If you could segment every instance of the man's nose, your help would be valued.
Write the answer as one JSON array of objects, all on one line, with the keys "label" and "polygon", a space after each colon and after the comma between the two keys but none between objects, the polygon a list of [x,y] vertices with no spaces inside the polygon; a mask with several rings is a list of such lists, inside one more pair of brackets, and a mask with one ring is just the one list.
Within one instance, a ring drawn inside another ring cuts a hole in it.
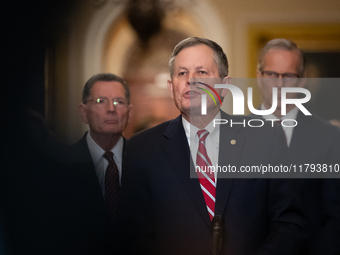
[{"label": "man's nose", "polygon": [[115,112],[116,108],[115,104],[114,106],[114,101],[113,100],[109,100],[108,105],[108,111],[111,112]]},{"label": "man's nose", "polygon": [[280,88],[284,86],[284,81],[282,75],[280,74],[276,80],[276,87]]},{"label": "man's nose", "polygon": [[187,85],[191,86],[189,85],[193,83],[191,82],[194,82],[194,79],[197,78],[197,77],[195,73],[189,73],[188,76]]}]

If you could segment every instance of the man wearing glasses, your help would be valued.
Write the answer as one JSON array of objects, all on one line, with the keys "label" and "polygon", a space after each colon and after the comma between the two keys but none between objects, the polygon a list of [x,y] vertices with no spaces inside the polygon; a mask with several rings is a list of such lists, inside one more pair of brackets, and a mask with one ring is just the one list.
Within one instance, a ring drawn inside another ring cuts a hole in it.
[{"label": "man wearing glasses", "polygon": [[[292,136],[293,128],[284,126],[293,126],[294,122],[287,120],[296,119],[299,109],[292,104],[287,105],[286,110],[287,114],[285,116],[281,116],[281,87],[304,87],[304,79],[297,79],[305,76],[303,54],[294,42],[284,39],[275,39],[268,42],[262,50],[259,57],[257,75],[258,81],[258,85],[261,91],[262,101],[261,110],[266,110],[271,108],[272,104],[272,93],[273,87],[278,87],[278,96],[277,107],[273,114],[263,116],[264,118],[271,119],[277,119],[281,120],[288,119],[284,122],[288,125],[282,125],[285,132],[288,146],[289,146]],[[297,93],[288,93],[286,98],[297,98]]]},{"label": "man wearing glasses", "polygon": [[[272,103],[272,87],[278,87],[278,105],[276,111],[272,114],[262,116],[269,119],[287,120],[282,126],[286,136],[286,141],[289,148],[289,153],[293,164],[298,165],[310,164],[314,165],[321,164],[334,165],[339,164],[340,146],[340,133],[337,127],[332,126],[331,124],[314,115],[310,116],[305,115],[294,105],[287,105],[287,114],[282,116],[281,109],[281,87],[302,87],[306,84],[306,79],[298,79],[305,77],[305,60],[302,52],[294,42],[284,39],[273,39],[266,44],[260,53],[258,64],[257,79],[258,85],[261,91],[263,102],[261,106],[261,110],[271,109]],[[300,254],[340,254],[340,247],[339,243],[340,237],[340,179],[298,179],[299,188],[307,222],[307,229],[309,232],[309,239],[304,251]],[[297,93],[288,93],[287,98],[297,98]],[[289,119],[297,120],[297,125],[290,123]]]},{"label": "man wearing glasses", "polygon": [[129,122],[132,112],[132,106],[130,103],[130,92],[128,87],[123,79],[113,74],[107,73],[101,73],[93,76],[87,81],[83,89],[82,102],[79,106],[79,112],[84,123],[89,125],[89,129],[75,146],[80,161],[87,165],[88,174],[98,181],[92,184],[97,187],[98,195],[104,198],[107,210],[111,218],[116,209],[118,200],[118,194],[122,169],[122,159],[125,141],[122,134]]},{"label": "man wearing glasses", "polygon": [[64,180],[72,184],[72,189],[65,199],[72,209],[66,219],[71,225],[67,232],[72,242],[65,247],[76,252],[72,254],[110,254],[112,247],[111,236],[114,230],[112,224],[119,197],[120,181],[122,170],[122,160],[125,143],[125,138],[121,135],[129,122],[132,112],[132,106],[130,102],[130,92],[128,86],[122,78],[110,73],[100,73],[91,77],[86,83],[83,89],[82,102],[79,106],[79,113],[84,123],[89,125],[89,129],[73,147],[69,156],[72,162],[69,173],[72,177]]}]

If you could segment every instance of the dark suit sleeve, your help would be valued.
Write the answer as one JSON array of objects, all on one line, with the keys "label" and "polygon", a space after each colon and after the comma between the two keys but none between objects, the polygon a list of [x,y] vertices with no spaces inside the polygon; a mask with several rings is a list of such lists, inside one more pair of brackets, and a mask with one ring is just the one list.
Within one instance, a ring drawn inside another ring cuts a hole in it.
[{"label": "dark suit sleeve", "polygon": [[130,141],[127,141],[123,162],[124,170],[123,168],[120,202],[117,213],[116,222],[118,246],[120,247],[120,254],[153,254],[151,248],[155,246],[152,243],[152,237],[154,233],[154,229],[152,220],[151,201],[151,197],[142,163],[146,159],[143,159],[138,151],[139,146]]},{"label": "dark suit sleeve", "polygon": [[[333,255],[340,254],[340,185],[340,178],[329,178],[331,179],[324,179],[322,183],[322,191],[321,195],[322,197],[322,225],[317,237],[311,248],[311,254],[314,255],[328,254]],[[335,128],[332,137],[333,141],[332,145],[328,149],[328,156],[326,162],[328,166],[340,166],[340,131]]]},{"label": "dark suit sleeve", "polygon": [[262,255],[267,254],[297,254],[301,248],[305,239],[307,238],[307,232],[304,226],[305,223],[298,197],[298,193],[296,184],[294,180],[280,179],[269,180],[268,190],[269,196],[269,215],[270,220],[269,229],[269,234],[259,252],[257,253]]},{"label": "dark suit sleeve", "polygon": [[[260,250],[257,254],[265,255],[266,254],[298,254],[305,241],[308,236],[306,228],[306,224],[299,193],[297,183],[295,179],[286,179],[281,178],[277,179],[268,179],[268,206],[269,228],[269,234]],[[271,165],[278,165],[282,164],[286,166],[290,164],[290,160],[288,157],[288,150],[283,132],[279,126],[276,130],[273,142],[271,160]],[[274,173],[272,177],[276,177]]]},{"label": "dark suit sleeve", "polygon": [[323,182],[322,194],[323,200],[323,224],[315,242],[313,244],[311,248],[311,254],[331,254],[333,255],[340,254],[340,243],[339,245],[340,237],[340,179],[328,179]]}]

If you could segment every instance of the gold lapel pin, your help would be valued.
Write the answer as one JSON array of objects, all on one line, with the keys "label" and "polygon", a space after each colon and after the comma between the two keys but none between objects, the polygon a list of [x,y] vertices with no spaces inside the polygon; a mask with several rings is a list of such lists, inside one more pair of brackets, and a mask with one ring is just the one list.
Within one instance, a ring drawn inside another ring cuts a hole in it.
[{"label": "gold lapel pin", "polygon": [[236,143],[236,140],[232,140],[229,142],[233,145],[237,144]]}]

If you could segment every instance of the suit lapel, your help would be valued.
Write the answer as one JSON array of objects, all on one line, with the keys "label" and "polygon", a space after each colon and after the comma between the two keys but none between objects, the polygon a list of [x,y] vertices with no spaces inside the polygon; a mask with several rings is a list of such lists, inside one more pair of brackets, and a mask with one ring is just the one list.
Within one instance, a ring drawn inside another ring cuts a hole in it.
[{"label": "suit lapel", "polygon": [[80,172],[81,172],[80,175],[87,179],[87,183],[89,184],[88,190],[93,190],[93,196],[97,197],[98,200],[104,202],[104,200],[98,180],[98,178],[96,174],[96,172],[92,159],[87,143],[86,138],[87,132],[86,132],[79,142],[75,145],[75,151],[77,154],[77,162],[78,166],[77,167]]},{"label": "suit lapel", "polygon": [[[228,124],[220,125],[220,131],[219,154],[219,161],[218,165],[222,167],[225,166],[236,166],[239,170],[239,162],[245,140],[245,135],[240,133],[241,125],[237,125],[232,127],[229,125],[231,117],[227,114],[221,111],[221,119],[228,119]],[[215,215],[222,215],[227,204],[234,179],[233,178],[233,174],[223,174],[218,173],[218,177],[216,195]],[[234,120],[239,118],[234,116]]]},{"label": "suit lapel", "polygon": [[[198,179],[190,178],[190,165],[193,166],[193,164],[190,152],[182,122],[181,116],[172,121],[164,133],[164,135],[167,139],[163,141],[162,146],[165,153],[173,165],[174,169],[185,188],[187,192],[206,224],[210,229],[211,223],[202,192]],[[219,166],[235,166],[238,168],[241,154],[245,139],[245,135],[239,132],[242,126],[238,125],[231,127],[228,125],[220,125],[219,162]],[[222,215],[227,204],[234,179],[231,174],[230,178],[224,178],[227,176],[220,176],[217,181],[215,215]],[[230,121],[230,116],[223,112],[221,112],[221,118]],[[236,141],[236,144],[232,144],[232,140]]]},{"label": "suit lapel", "polygon": [[[126,147],[126,143],[127,141],[125,137],[123,135],[123,144],[122,159],[122,169],[124,169],[123,163],[125,161],[123,160],[124,158]],[[123,175],[124,170],[123,172],[122,170],[122,175]],[[122,178],[122,176],[120,177]]]},{"label": "suit lapel", "polygon": [[202,218],[206,223],[209,228],[211,224],[208,212],[206,206],[205,202],[199,182],[198,178],[190,178],[190,165],[193,166],[193,164],[187,139],[183,126],[182,121],[182,117],[180,116],[175,119],[169,123],[169,125],[164,133],[165,139],[163,140],[162,147],[165,153],[173,166],[173,168],[187,192],[192,201],[200,214]]}]

